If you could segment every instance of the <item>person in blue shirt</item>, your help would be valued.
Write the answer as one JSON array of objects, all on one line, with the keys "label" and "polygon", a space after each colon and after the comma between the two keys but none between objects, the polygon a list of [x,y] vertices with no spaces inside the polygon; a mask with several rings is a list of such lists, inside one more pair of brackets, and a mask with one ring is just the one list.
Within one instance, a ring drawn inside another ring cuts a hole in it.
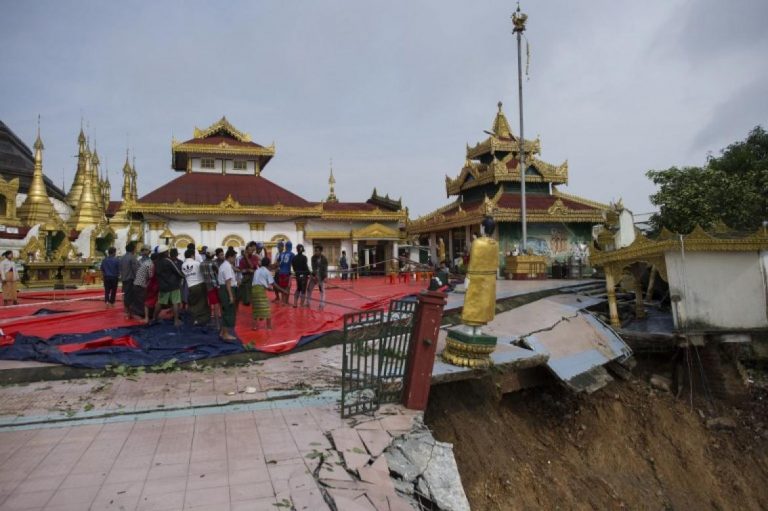
[{"label": "person in blue shirt", "polygon": [[292,251],[292,243],[288,240],[285,244],[284,251],[279,256],[278,262],[277,285],[286,292],[281,292],[282,298],[282,303],[288,304],[291,285],[291,272],[293,260],[295,255]]},{"label": "person in blue shirt", "polygon": [[116,247],[110,247],[107,253],[107,257],[101,262],[101,269],[103,280],[105,296],[104,301],[107,308],[113,308],[115,303],[118,284],[120,274],[119,261],[116,256]]}]

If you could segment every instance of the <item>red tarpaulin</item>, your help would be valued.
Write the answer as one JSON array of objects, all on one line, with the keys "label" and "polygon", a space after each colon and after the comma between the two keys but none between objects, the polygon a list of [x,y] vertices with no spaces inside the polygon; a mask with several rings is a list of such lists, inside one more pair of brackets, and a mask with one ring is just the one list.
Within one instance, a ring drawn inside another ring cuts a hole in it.
[{"label": "red tarpaulin", "polygon": [[[391,283],[383,277],[368,277],[352,281],[330,280],[326,294],[327,303],[322,311],[318,309],[318,294],[315,290],[311,309],[292,307],[293,296],[288,306],[272,303],[272,316],[273,330],[264,331],[264,321],[260,322],[261,330],[251,330],[251,309],[242,305],[237,313],[236,334],[244,344],[251,344],[261,351],[276,353],[292,350],[302,337],[319,334],[341,328],[344,314],[355,311],[387,307],[390,300],[416,293],[427,286],[425,282]],[[55,301],[48,301],[54,296],[51,291],[22,293],[21,300],[22,305],[0,308],[0,327],[7,336],[19,333],[46,338],[56,334],[92,332],[105,329],[136,325],[141,322],[125,320],[120,297],[114,308],[105,309],[102,289],[57,292]],[[57,313],[33,315],[42,309],[47,312],[62,311]]]}]

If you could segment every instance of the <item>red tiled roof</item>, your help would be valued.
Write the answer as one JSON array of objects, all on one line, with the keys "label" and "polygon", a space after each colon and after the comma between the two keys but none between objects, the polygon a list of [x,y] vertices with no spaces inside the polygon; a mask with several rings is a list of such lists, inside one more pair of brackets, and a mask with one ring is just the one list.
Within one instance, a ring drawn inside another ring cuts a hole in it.
[{"label": "red tiled roof", "polygon": [[18,233],[9,233],[8,231],[4,231],[0,232],[0,239],[12,239],[16,240],[20,239],[24,239],[28,233],[31,228],[22,226],[18,228]]},{"label": "red tiled roof", "polygon": [[[471,212],[475,210],[482,205],[482,201],[467,201],[469,202],[464,202],[460,204],[462,210],[466,212]],[[443,212],[444,216],[451,216],[459,212],[459,205],[457,205]]]},{"label": "red tiled roof", "polygon": [[261,148],[262,146],[253,142],[244,142],[228,136],[211,136],[204,138],[195,138],[185,141],[184,144],[201,145],[210,145],[217,146],[223,142],[231,146],[237,146]]},{"label": "red tiled roof", "polygon": [[248,175],[193,173],[187,173],[158,188],[139,199],[139,203],[172,203],[178,200],[188,204],[217,204],[223,201],[231,194],[234,200],[245,206],[272,205],[279,203],[286,206],[297,207],[308,207],[313,205],[301,197],[260,176]]},{"label": "red tiled roof", "polygon": [[341,212],[352,211],[373,211],[377,206],[364,202],[325,202],[323,207],[325,211],[337,211]]},{"label": "red tiled roof", "polygon": [[[546,210],[554,204],[558,197],[550,195],[526,195],[526,205],[527,209],[540,210]],[[499,199],[498,206],[502,208],[521,209],[521,198],[519,194],[506,193]],[[594,207],[564,198],[559,198],[565,207],[572,210],[594,210],[599,209]]]},{"label": "red tiled roof", "polygon": [[114,215],[119,209],[122,203],[122,201],[110,201],[107,208],[106,214],[109,215]]}]

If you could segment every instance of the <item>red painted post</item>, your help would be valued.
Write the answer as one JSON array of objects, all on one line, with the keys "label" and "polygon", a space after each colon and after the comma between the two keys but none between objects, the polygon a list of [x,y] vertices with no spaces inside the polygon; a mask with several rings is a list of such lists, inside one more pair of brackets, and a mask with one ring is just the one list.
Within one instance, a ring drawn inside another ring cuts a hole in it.
[{"label": "red painted post", "polygon": [[419,303],[415,320],[413,336],[407,366],[404,384],[403,403],[407,409],[426,410],[431,384],[431,379],[434,363],[438,336],[443,310],[446,303],[446,295],[442,292],[424,291],[418,295]]}]

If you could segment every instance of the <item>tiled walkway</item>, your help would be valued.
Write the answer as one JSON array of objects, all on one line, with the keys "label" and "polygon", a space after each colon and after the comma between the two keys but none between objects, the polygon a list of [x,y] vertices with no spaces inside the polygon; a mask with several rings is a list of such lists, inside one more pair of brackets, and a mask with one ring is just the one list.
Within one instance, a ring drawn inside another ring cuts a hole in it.
[{"label": "tiled walkway", "polygon": [[[270,409],[256,411],[90,425],[74,425],[0,432],[0,509],[5,511],[22,510],[204,510],[209,511],[290,509],[319,511],[329,509],[317,480],[339,481],[332,490],[342,499],[337,509],[413,509],[404,501],[399,501],[394,492],[379,488],[366,498],[367,483],[356,482],[344,466],[360,471],[366,480],[388,480],[389,470],[381,453],[393,438],[410,430],[415,413],[389,408],[376,420],[358,424],[360,435],[340,418],[334,406],[322,407]],[[333,450],[329,437],[334,439],[338,451]]]}]

